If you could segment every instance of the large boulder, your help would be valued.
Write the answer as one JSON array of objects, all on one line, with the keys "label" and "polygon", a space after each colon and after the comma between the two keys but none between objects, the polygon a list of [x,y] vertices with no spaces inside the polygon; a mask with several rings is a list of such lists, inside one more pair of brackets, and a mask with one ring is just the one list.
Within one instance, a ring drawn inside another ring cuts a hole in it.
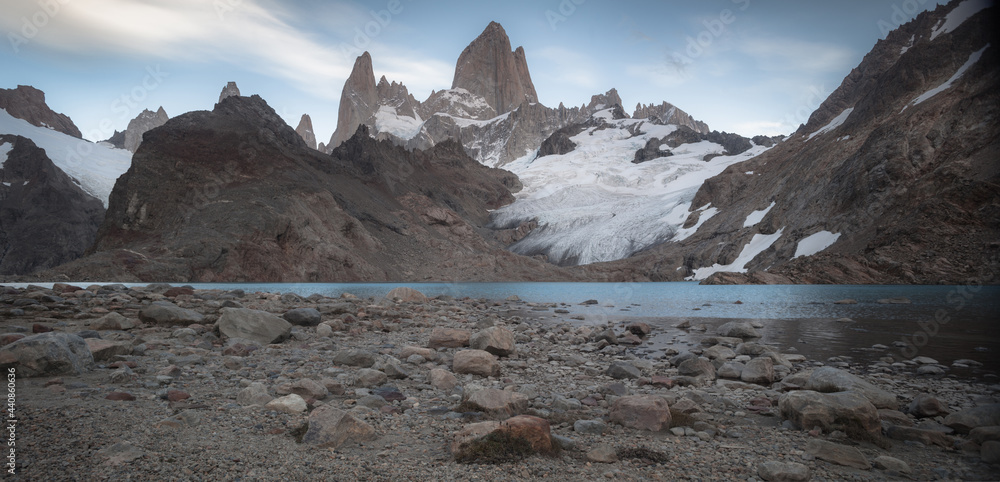
[{"label": "large boulder", "polygon": [[432,330],[428,344],[428,348],[434,349],[445,348],[458,348],[468,346],[470,342],[471,333],[466,330],[445,328],[443,327],[436,327]]},{"label": "large boulder", "polygon": [[632,395],[618,398],[613,404],[610,413],[610,420],[626,427],[656,432],[669,430],[671,421],[670,408],[666,400],[662,397],[654,395]]},{"label": "large boulder", "polygon": [[285,320],[269,312],[253,310],[242,308],[221,308],[221,315],[216,323],[220,333],[230,338],[247,340],[263,345],[280,342],[290,337],[292,325]]},{"label": "large boulder", "polygon": [[694,358],[683,361],[678,367],[679,375],[693,377],[701,377],[710,380],[714,380],[716,377],[716,370],[714,365],[709,361],[703,358]]},{"label": "large boulder", "polygon": [[1000,404],[990,404],[964,410],[950,414],[944,419],[944,424],[960,433],[965,434],[978,427],[987,427],[1000,425]]},{"label": "large boulder", "polygon": [[237,403],[242,406],[256,405],[263,406],[265,405],[274,399],[269,393],[265,385],[259,382],[255,382],[237,392]]},{"label": "large boulder", "polygon": [[753,359],[747,362],[741,373],[740,379],[744,382],[757,384],[768,385],[774,381],[775,375],[773,366],[773,362],[770,358],[763,357]]},{"label": "large boulder", "polygon": [[840,444],[819,439],[812,439],[807,444],[806,451],[821,460],[840,465],[857,468],[863,470],[871,470],[871,464],[860,450],[854,447]]},{"label": "large boulder", "polygon": [[728,322],[720,326],[715,332],[721,336],[745,339],[759,338],[760,334],[756,330],[749,322],[740,322],[734,321],[732,322]]},{"label": "large boulder", "polygon": [[188,325],[204,322],[204,315],[193,310],[181,308],[170,302],[164,301],[157,301],[139,311],[139,316],[140,320],[146,323],[164,325]]},{"label": "large boulder", "polygon": [[846,371],[831,367],[822,367],[813,371],[804,385],[803,389],[826,393],[830,393],[851,391],[859,393],[866,397],[875,407],[896,410],[900,407],[895,395],[876,386]]},{"label": "large boulder", "polygon": [[765,462],[758,467],[758,476],[765,481],[772,482],[802,482],[809,481],[811,477],[811,472],[808,466],[800,463],[792,462],[784,462],[773,460]]},{"label": "large boulder", "polygon": [[322,320],[322,316],[320,312],[313,308],[300,308],[287,311],[282,317],[293,325],[302,326],[314,326],[319,325]]},{"label": "large boulder", "polygon": [[77,375],[94,368],[94,358],[85,340],[77,335],[53,332],[24,337],[0,348],[0,368],[15,368],[18,377],[31,377],[65,375]]},{"label": "large boulder", "polygon": [[86,338],[85,341],[95,361],[110,361],[119,355],[128,355],[132,353],[133,347],[131,343],[123,341],[114,341],[97,338]]},{"label": "large boulder", "polygon": [[129,330],[135,327],[135,322],[116,312],[112,312],[90,323],[90,328],[94,330]]},{"label": "large boulder", "polygon": [[375,430],[368,424],[356,418],[350,414],[331,405],[322,405],[311,412],[308,421],[308,429],[302,440],[304,444],[313,445],[319,448],[329,448],[336,449],[347,443],[354,443],[370,441],[376,438]]},{"label": "large boulder", "polygon": [[515,341],[514,334],[509,330],[503,327],[493,326],[471,335],[469,342],[470,347],[479,350],[483,350],[500,357],[509,356],[515,352]]},{"label": "large boulder", "polygon": [[791,421],[800,428],[806,430],[819,427],[826,432],[840,430],[855,438],[881,438],[881,425],[877,409],[870,401],[861,394],[854,392],[842,392],[827,394],[809,390],[788,392],[780,397],[778,407],[782,416]]},{"label": "large boulder", "polygon": [[484,377],[495,376],[499,374],[500,368],[495,356],[486,351],[480,350],[463,350],[456,353],[453,359],[453,372],[457,374],[472,374]]},{"label": "large boulder", "polygon": [[474,411],[480,411],[493,418],[506,418],[520,414],[527,410],[529,401],[527,396],[517,392],[487,388],[482,389],[469,389],[463,394],[462,403],[463,409]]},{"label": "large boulder", "polygon": [[951,412],[937,398],[925,393],[921,393],[916,395],[907,408],[910,413],[919,418],[933,417],[947,415]]}]

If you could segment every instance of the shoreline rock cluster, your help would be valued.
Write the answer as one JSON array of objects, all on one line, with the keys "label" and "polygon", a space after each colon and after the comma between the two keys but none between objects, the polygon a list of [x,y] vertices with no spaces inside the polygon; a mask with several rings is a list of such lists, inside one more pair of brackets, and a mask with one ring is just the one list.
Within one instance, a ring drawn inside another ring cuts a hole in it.
[{"label": "shoreline rock cluster", "polygon": [[[592,326],[573,319],[573,305],[525,303],[519,300],[431,299],[409,288],[396,289],[382,299],[207,290],[156,284],[143,287],[54,285],[52,289],[0,287],[0,368],[16,372],[17,471],[34,479],[162,478],[171,480],[210,479],[468,480],[472,479],[637,480],[879,480],[898,478],[988,480],[1000,478],[1000,385],[916,373],[921,363],[886,359],[869,365],[813,360],[759,342],[755,320],[729,322],[713,328],[717,335],[659,357],[646,358],[638,351],[656,330],[645,322]],[[561,316],[546,321],[529,315],[552,309]]]}]

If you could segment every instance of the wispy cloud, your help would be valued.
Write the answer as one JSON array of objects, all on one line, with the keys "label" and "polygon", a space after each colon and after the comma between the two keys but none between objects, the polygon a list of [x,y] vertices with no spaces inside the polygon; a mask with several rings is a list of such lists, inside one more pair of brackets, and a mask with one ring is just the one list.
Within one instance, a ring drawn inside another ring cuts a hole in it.
[{"label": "wispy cloud", "polygon": [[[301,17],[301,12],[290,12],[279,3],[266,0],[219,1],[189,0],[89,0],[66,3],[30,41],[29,47],[38,47],[79,56],[102,57],[112,55],[155,60],[215,63],[224,62],[254,72],[286,80],[293,86],[318,98],[338,100],[343,83],[353,65],[355,25],[362,30],[370,19],[367,13],[347,4],[325,5],[324,10],[338,12],[332,25],[344,38],[321,37],[315,33],[295,27],[289,22]],[[381,64],[399,80],[409,81],[422,89],[425,83],[439,88],[441,66],[433,62],[425,63],[415,56],[405,57],[381,58]],[[0,28],[12,32],[19,31],[22,17],[30,17],[40,10],[35,1],[6,2],[4,15],[0,19]]]},{"label": "wispy cloud", "polygon": [[739,42],[738,47],[741,52],[748,55],[755,60],[758,68],[765,71],[792,71],[802,74],[841,72],[851,67],[856,62],[851,50],[837,45],[811,42],[788,38],[744,38]]}]

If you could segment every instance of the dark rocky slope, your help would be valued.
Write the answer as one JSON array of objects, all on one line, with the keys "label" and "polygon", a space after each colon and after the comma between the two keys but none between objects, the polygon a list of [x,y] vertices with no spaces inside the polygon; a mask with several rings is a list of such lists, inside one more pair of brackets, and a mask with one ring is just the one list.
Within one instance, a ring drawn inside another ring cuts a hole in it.
[{"label": "dark rocky slope", "polygon": [[444,142],[427,151],[409,152],[390,143],[373,139],[364,126],[329,156],[312,149],[257,96],[223,98],[213,111],[192,112],[172,119],[163,126],[147,132],[128,172],[118,179],[111,197],[107,216],[89,257],[59,268],[57,272],[75,280],[96,279],[182,281],[386,281],[532,279],[568,279],[567,273],[543,262],[511,254],[483,237],[488,210],[513,201],[510,190],[520,187],[514,174],[482,166],[467,156],[456,142]]},{"label": "dark rocky slope", "polygon": [[[755,235],[783,234],[745,266],[751,274],[716,274],[707,282],[798,283],[911,283],[919,284],[989,282],[1000,269],[1000,65],[994,32],[997,7],[983,10],[952,31],[932,36],[958,1],[923,14],[882,39],[799,130],[770,151],[732,167],[703,185],[691,206],[711,205],[721,211],[702,226],[698,233],[682,243],[658,246],[632,259],[585,268],[605,277],[672,280],[693,274],[695,268],[732,263]],[[840,234],[836,242],[818,254],[793,259],[800,241],[820,230]],[[749,213],[767,208],[773,201],[774,207],[755,226],[743,227]],[[916,104],[914,100],[950,81],[952,85]],[[971,62],[962,75],[955,74]]]},{"label": "dark rocky slope", "polygon": [[20,136],[0,135],[0,146],[10,150],[4,155],[0,152],[0,275],[21,275],[56,266],[80,257],[93,242],[105,212],[102,202],[87,194],[66,174],[51,162],[43,149],[39,148],[29,139]]}]

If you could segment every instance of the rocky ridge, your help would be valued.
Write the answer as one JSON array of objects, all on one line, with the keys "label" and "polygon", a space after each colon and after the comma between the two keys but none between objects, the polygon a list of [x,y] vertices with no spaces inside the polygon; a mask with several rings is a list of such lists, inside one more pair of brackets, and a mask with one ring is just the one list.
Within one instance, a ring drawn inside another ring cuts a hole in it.
[{"label": "rocky ridge", "polygon": [[18,85],[16,89],[0,89],[0,108],[5,109],[10,115],[27,121],[33,125],[52,129],[77,138],[82,138],[82,134],[79,129],[68,116],[52,111],[45,102],[45,93],[31,86]]},{"label": "rocky ridge", "polygon": [[186,113],[147,133],[127,172],[118,179],[110,199],[108,213],[89,256],[43,275],[87,279],[215,281],[341,281],[483,279],[573,279],[572,275],[541,261],[509,253],[489,238],[488,211],[513,201],[510,191],[520,189],[516,175],[483,166],[468,157],[456,142],[444,142],[427,151],[408,152],[387,142],[373,139],[364,126],[329,156],[311,149],[261,98],[232,96],[217,104],[215,110]]},{"label": "rocky ridge", "polygon": [[53,267],[80,257],[96,238],[97,230],[104,217],[105,209],[101,201],[85,193],[75,181],[53,164],[44,151],[25,137],[0,134],[0,275],[22,275]]},{"label": "rocky ridge", "polygon": [[[752,334],[770,328],[754,320],[717,326],[699,344],[675,338],[668,345],[677,353],[649,359],[642,349],[658,331],[643,322],[588,325],[572,319],[595,308],[582,304],[428,298],[412,290],[383,298],[334,297],[195,289],[159,284],[140,287],[55,285],[51,288],[0,288],[1,366],[18,372],[19,440],[35,441],[17,451],[17,472],[32,478],[115,478],[169,476],[216,478],[234,473],[263,478],[313,479],[335,473],[348,478],[376,480],[497,478],[527,480],[551,478],[645,480],[677,478],[785,480],[996,479],[1000,467],[997,455],[1000,408],[997,385],[918,373],[939,364],[923,357],[903,361],[890,356],[867,366],[842,359],[812,360],[755,343]],[[244,337],[272,331],[277,334],[254,342]],[[315,312],[320,323],[305,322],[301,312]],[[241,325],[240,337],[228,328],[233,321]],[[554,309],[568,312],[566,316],[547,317]]]}]

